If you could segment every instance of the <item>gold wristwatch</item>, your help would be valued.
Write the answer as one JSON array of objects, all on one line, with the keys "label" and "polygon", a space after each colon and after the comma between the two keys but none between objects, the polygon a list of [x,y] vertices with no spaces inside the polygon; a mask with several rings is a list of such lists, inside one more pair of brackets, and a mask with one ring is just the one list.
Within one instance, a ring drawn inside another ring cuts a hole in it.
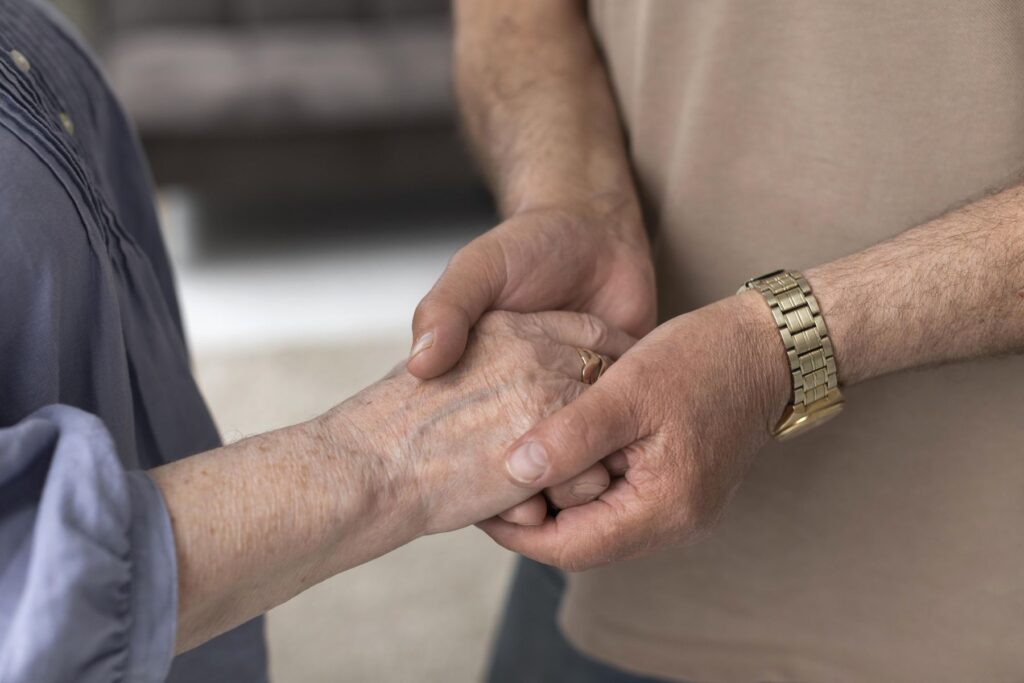
[{"label": "gold wristwatch", "polygon": [[738,293],[751,289],[758,291],[767,302],[781,335],[791,371],[793,394],[791,403],[787,406],[773,432],[775,439],[784,440],[803,433],[823,423],[836,415],[842,410],[844,399],[840,389],[831,340],[816,299],[803,275],[795,271],[780,270],[748,280]]}]

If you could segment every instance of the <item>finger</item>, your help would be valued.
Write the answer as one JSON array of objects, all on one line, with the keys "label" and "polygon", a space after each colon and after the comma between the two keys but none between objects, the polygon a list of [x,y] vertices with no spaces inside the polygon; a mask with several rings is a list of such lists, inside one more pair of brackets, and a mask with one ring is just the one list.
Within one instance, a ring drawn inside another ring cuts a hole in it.
[{"label": "finger", "polygon": [[537,494],[517,505],[501,513],[500,518],[510,523],[525,526],[534,526],[543,523],[547,516],[548,508],[548,504],[543,495]]},{"label": "finger", "polygon": [[500,295],[507,281],[504,256],[499,241],[489,234],[478,238],[456,253],[435,285],[417,306],[413,321],[413,345],[407,365],[409,372],[424,380],[445,373],[459,361],[465,349],[470,329],[485,311],[489,309]]},{"label": "finger", "polygon": [[571,478],[567,481],[548,488],[544,492],[548,500],[556,507],[563,510],[590,502],[606,491],[610,483],[609,471],[601,463],[597,463],[578,475]]},{"label": "finger", "polygon": [[620,477],[626,474],[629,467],[628,457],[624,450],[619,450],[603,459],[602,463],[611,477]]},{"label": "finger", "polygon": [[638,555],[648,546],[655,527],[644,515],[637,502],[633,486],[624,480],[617,480],[602,497],[589,503],[560,512],[556,517],[546,519],[542,524],[528,527],[509,523],[497,517],[482,522],[477,525],[501,546],[535,560],[569,571],[577,571]]},{"label": "finger", "polygon": [[583,347],[616,359],[636,343],[636,339],[613,325],[609,325],[596,316],[567,311],[547,311],[533,314],[535,319],[549,337],[562,344],[573,347]]},{"label": "finger", "polygon": [[505,465],[507,475],[513,483],[531,488],[545,488],[560,483],[589,468],[606,456],[636,441],[638,437],[638,428],[628,395],[617,387],[622,381],[615,381],[615,365],[604,378],[610,381],[599,382],[586,390],[578,398],[546,418],[515,442],[506,454]]}]

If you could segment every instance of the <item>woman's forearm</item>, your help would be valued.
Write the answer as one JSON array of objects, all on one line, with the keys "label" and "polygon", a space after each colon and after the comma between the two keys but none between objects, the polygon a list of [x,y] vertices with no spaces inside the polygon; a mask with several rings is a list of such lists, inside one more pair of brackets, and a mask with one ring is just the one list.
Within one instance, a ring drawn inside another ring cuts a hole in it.
[{"label": "woman's forearm", "polygon": [[529,498],[536,491],[510,482],[503,463],[503,451],[522,431],[581,393],[578,346],[617,357],[633,340],[583,315],[558,313],[524,315],[493,311],[480,320],[461,363],[443,376],[423,382],[400,368],[315,420],[261,435],[149,471],[167,505],[175,538],[178,581],[177,651],[184,651],[262,613],[332,575],[383,554],[422,535],[459,529],[493,516]]},{"label": "woman's forearm", "polygon": [[635,202],[635,192],[624,148],[621,125],[603,63],[597,54],[582,2],[537,0],[506,2],[498,0],[458,0],[454,3],[455,23],[455,78],[460,110],[468,136],[489,177],[505,216],[530,209],[603,199],[612,203]]},{"label": "woman's forearm", "polygon": [[149,474],[160,488],[170,514],[176,542],[179,596],[177,651],[187,650],[282,603],[311,586],[339,572],[390,551],[420,535],[423,526],[414,498],[391,460],[370,443],[371,434],[352,425],[349,414],[355,406],[350,402],[315,420],[254,437],[152,470]]}]

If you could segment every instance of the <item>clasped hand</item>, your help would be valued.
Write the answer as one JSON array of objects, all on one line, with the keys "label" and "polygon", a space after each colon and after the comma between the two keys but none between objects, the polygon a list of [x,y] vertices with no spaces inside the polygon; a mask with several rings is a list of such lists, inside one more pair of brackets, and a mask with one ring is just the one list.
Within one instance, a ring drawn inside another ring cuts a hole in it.
[{"label": "clasped hand", "polygon": [[[668,321],[651,331],[654,307],[653,268],[637,212],[628,208],[598,215],[588,211],[533,211],[515,216],[462,249],[418,308],[413,326],[417,341],[407,368],[429,384],[444,380],[461,355],[467,331],[482,311],[497,307],[531,311],[560,306],[589,313],[590,339],[622,339],[615,324],[641,337],[591,388],[576,384],[534,424],[512,423],[487,445],[505,448],[503,475],[528,498],[478,525],[500,544],[535,560],[573,571],[652,552],[660,547],[696,540],[713,527],[786,403],[790,383],[776,330],[757,293],[736,295]],[[579,378],[580,360],[567,353],[561,370]],[[579,337],[571,345],[589,346]]]},{"label": "clasped hand", "polygon": [[[580,380],[580,358],[576,347],[586,346],[614,358],[620,355],[635,341],[628,335],[606,326],[593,316],[568,312],[525,314],[494,312],[484,315],[469,335],[466,351],[458,364],[444,375],[423,383],[401,367],[319,418],[319,432],[327,439],[345,438],[346,443],[359,444],[362,476],[371,477],[364,489],[379,491],[384,498],[375,508],[405,518],[403,538],[457,529],[490,517],[519,504],[541,489],[541,485],[521,485],[510,477],[500,459],[506,446],[544,417],[578,397],[586,387]],[[608,474],[600,465],[583,469],[573,482],[596,495],[608,485]]]},{"label": "clasped hand", "polygon": [[[551,517],[539,496],[479,526],[500,544],[537,560],[573,571],[646,554],[667,546],[695,541],[713,528],[785,404],[788,388],[780,346],[757,294],[736,296],[666,322],[626,352],[595,385],[521,436],[508,451],[509,463],[526,453],[548,464],[542,475],[521,485],[545,487],[548,499],[562,511]],[[582,504],[566,496],[561,482],[602,462],[613,478],[609,487],[591,502]]]}]

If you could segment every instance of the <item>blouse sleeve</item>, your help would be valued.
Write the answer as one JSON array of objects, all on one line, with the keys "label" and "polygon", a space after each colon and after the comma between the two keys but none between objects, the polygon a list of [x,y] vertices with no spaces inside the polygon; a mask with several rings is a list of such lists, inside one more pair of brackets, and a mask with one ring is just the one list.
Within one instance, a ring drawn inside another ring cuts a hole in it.
[{"label": "blouse sleeve", "polygon": [[35,412],[13,426],[0,429],[0,681],[106,683],[124,681],[162,681],[167,676],[174,650],[177,595],[175,550],[169,517],[157,487],[144,472],[123,469],[108,431],[96,416],[65,405],[50,405]]}]

